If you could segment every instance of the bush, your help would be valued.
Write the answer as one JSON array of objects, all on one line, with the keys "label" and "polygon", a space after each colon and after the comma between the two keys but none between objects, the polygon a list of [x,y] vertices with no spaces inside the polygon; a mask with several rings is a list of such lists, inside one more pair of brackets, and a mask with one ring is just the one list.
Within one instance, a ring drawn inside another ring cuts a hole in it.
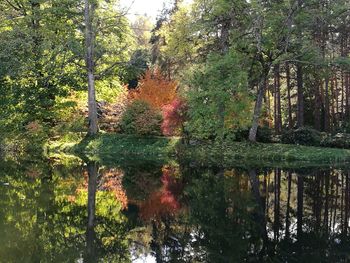
[{"label": "bush", "polygon": [[187,104],[184,100],[177,98],[172,102],[172,103],[164,106],[162,110],[163,116],[163,122],[161,127],[162,131],[165,136],[172,136],[181,135],[182,133],[182,128],[184,123],[187,118],[187,110],[188,112]]},{"label": "bush", "polygon": [[[266,126],[259,126],[257,132],[257,142],[267,143],[271,143],[272,141],[272,132],[270,128]],[[240,129],[242,130],[237,130],[234,135],[235,139],[235,141],[244,141],[248,140],[249,136],[249,129]]]},{"label": "bush", "polygon": [[161,114],[157,111],[151,108],[149,104],[144,101],[136,100],[127,106],[126,110],[122,117],[121,122],[121,130],[125,133],[129,134],[148,135],[161,135],[161,128],[162,118]]},{"label": "bush", "polygon": [[321,143],[321,145],[325,147],[340,148],[344,148],[349,149],[350,147],[350,134],[342,133],[338,133],[335,135],[330,135],[323,139]]},{"label": "bush", "polygon": [[283,133],[281,137],[281,139],[282,143],[287,144],[294,144],[310,146],[320,146],[322,138],[321,137],[321,133],[311,128],[306,127],[302,127],[294,130],[290,130]]},{"label": "bush", "polygon": [[257,132],[257,140],[258,142],[267,143],[271,143],[272,141],[272,131],[269,127],[265,126],[259,126]]}]

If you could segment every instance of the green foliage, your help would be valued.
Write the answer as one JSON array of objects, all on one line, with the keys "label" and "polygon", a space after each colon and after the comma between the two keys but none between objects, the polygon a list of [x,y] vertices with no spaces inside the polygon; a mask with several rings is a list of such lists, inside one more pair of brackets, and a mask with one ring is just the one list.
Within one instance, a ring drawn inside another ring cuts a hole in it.
[{"label": "green foliage", "polygon": [[12,7],[6,2],[1,4],[2,15],[12,18],[6,21],[7,30],[1,31],[0,44],[4,48],[0,49],[0,68],[7,70],[0,72],[0,78],[3,82],[1,93],[8,97],[7,103],[14,105],[10,110],[23,114],[24,123],[37,120],[51,123],[55,117],[52,109],[55,103],[55,97],[66,93],[68,86],[80,86],[81,75],[77,72],[73,62],[75,57],[78,62],[82,50],[78,48],[80,40],[76,33],[76,24],[72,21],[76,20],[77,6],[72,0],[65,1],[36,1],[34,5],[27,1],[22,4],[15,3]]},{"label": "green foliage", "polygon": [[[0,116],[1,134],[6,133],[21,134],[28,123],[37,122],[47,127],[46,133],[56,124],[60,126],[72,112],[76,113],[73,106],[68,104],[64,99],[71,95],[72,91],[86,90],[86,86],[84,34],[84,26],[83,1],[67,0],[63,1],[55,0],[26,1],[19,3],[19,1],[0,1],[0,19],[1,23],[0,34],[0,91],[2,95],[0,99]],[[129,59],[134,46],[133,38],[129,35],[131,31],[128,21],[118,8],[118,0],[109,1],[100,0],[96,2],[96,11],[92,20],[96,38],[95,54],[97,100],[113,101],[120,93],[123,88],[119,81],[119,76],[124,72],[123,67]],[[70,131],[76,131],[84,128],[82,119],[71,118],[69,126],[75,126]],[[63,107],[67,107],[67,115],[61,114],[64,112]],[[86,94],[81,100],[88,98]],[[60,129],[65,127],[56,127]]]},{"label": "green foliage", "polygon": [[[224,56],[216,54],[212,54],[204,65],[194,68],[190,77],[188,97],[189,111],[189,119],[186,128],[193,137],[201,139],[206,139],[220,137],[234,130],[248,125],[250,112],[250,100],[247,91],[247,75],[240,64],[242,61],[241,57],[234,53],[230,53]],[[221,114],[224,114],[224,125],[223,127],[220,118]]]},{"label": "green foliage", "polygon": [[340,148],[350,149],[350,134],[338,133],[334,135],[329,135],[324,138],[321,143],[321,145],[325,147]]},{"label": "green foliage", "polygon": [[299,128],[295,130],[290,130],[283,133],[281,139],[282,143],[289,144],[294,144],[312,146],[319,146],[322,140],[321,133],[311,128],[307,127],[302,127],[304,128]]},{"label": "green foliage", "polygon": [[272,131],[269,127],[265,126],[260,126],[258,127],[257,136],[257,140],[258,142],[267,143],[271,143],[272,135]]},{"label": "green foliage", "polygon": [[132,55],[127,67],[125,67],[124,71],[122,74],[122,80],[126,83],[128,83],[129,88],[135,88],[139,85],[138,81],[140,78],[149,68],[151,64],[151,58],[150,51],[146,49],[137,49]]},{"label": "green foliage", "polygon": [[119,97],[123,96],[125,92],[125,88],[124,88],[119,80],[115,78],[104,79],[106,80],[96,81],[95,84],[97,101],[105,101],[111,103],[115,102]]},{"label": "green foliage", "polygon": [[349,119],[347,122],[345,119],[345,121],[341,123],[340,127],[337,130],[336,128],[336,132],[343,133],[349,133],[350,135],[350,123]]},{"label": "green foliage", "polygon": [[[82,171],[81,160],[67,168],[66,164],[49,162],[46,160],[36,161],[29,155],[30,161],[21,160],[21,164],[6,162],[1,162],[0,176],[1,180],[0,202],[1,206],[0,213],[3,219],[0,223],[1,236],[0,241],[2,245],[0,249],[1,261],[10,262],[45,262],[47,258],[55,262],[75,261],[82,258],[82,251],[85,251],[89,239],[87,233],[87,198],[88,192],[87,188],[88,182]],[[96,186],[96,210],[94,211],[96,226],[94,230],[94,249],[100,253],[94,257],[93,262],[129,262],[129,257],[127,232],[128,226],[127,218],[123,215],[121,204],[112,191]],[[3,187],[3,182],[7,182],[10,187]]]},{"label": "green foliage", "polygon": [[121,122],[121,128],[123,132],[129,134],[146,135],[161,135],[161,127],[162,117],[160,113],[150,107],[150,105],[143,101],[137,100],[129,104],[123,116]]},{"label": "green foliage", "polygon": [[[271,143],[272,141],[272,131],[269,127],[265,126],[259,126],[257,132],[257,142],[266,143]],[[248,141],[249,133],[249,128],[245,128],[247,129],[240,129],[234,132],[233,136],[234,141]]]},{"label": "green foliage", "polygon": [[176,11],[172,15],[171,20],[166,23],[165,22],[157,34],[163,41],[163,45],[159,47],[161,55],[158,62],[163,71],[166,72],[170,71],[174,75],[179,75],[186,67],[188,65],[194,61],[194,58],[198,56],[198,51],[201,46],[198,42],[198,36],[194,35],[195,29],[193,21],[189,8],[184,4],[182,3],[177,6]]}]

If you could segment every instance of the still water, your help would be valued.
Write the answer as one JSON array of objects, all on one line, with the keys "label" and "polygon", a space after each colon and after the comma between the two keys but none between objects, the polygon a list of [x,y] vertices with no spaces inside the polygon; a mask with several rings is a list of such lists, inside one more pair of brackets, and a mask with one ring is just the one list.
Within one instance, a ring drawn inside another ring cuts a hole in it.
[{"label": "still water", "polygon": [[350,262],[350,235],[349,231],[350,205],[350,168],[325,168],[321,170],[313,168],[284,169],[276,168],[208,168],[170,162],[134,162],[130,160],[124,163],[103,165],[96,162],[84,163],[79,160],[61,162],[55,159],[44,161],[0,161],[0,262],[34,262],[250,262]]}]

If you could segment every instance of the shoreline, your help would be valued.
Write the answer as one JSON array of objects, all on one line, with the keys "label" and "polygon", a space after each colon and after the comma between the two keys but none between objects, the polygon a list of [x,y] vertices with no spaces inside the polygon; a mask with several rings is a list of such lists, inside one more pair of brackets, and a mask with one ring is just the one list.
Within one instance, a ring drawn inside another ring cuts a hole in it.
[{"label": "shoreline", "polygon": [[128,135],[112,134],[101,134],[92,138],[85,138],[80,141],[70,142],[52,142],[46,147],[48,153],[65,153],[85,156],[90,159],[94,159],[123,158],[127,157],[131,158],[148,160],[164,160],[176,158],[184,162],[191,162],[198,165],[213,166],[270,166],[288,166],[292,163],[291,167],[306,166],[320,167],[325,166],[344,166],[350,164],[350,150],[333,148],[314,147],[306,146],[282,144],[274,144],[242,142],[225,142],[221,143],[209,142],[200,143],[196,145],[187,145],[181,144],[181,138],[177,137],[141,137]]}]

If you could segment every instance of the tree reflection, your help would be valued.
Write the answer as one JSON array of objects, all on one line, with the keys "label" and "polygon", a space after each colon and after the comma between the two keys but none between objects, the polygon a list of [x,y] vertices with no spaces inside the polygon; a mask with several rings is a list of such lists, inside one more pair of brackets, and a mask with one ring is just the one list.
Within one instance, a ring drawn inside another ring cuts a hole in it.
[{"label": "tree reflection", "polygon": [[182,200],[182,212],[174,217],[167,217],[167,220],[152,220],[152,248],[157,262],[230,262],[253,261],[328,261],[332,259],[341,260],[350,259],[344,249],[349,242],[347,231],[346,194],[349,190],[346,181],[347,172],[332,170],[332,176],[330,170],[325,171],[295,170],[284,171],[280,169],[262,170],[251,169],[248,173],[241,170],[199,169],[186,168],[182,170],[184,187],[182,195],[178,200]]},{"label": "tree reflection", "polygon": [[174,163],[161,165],[156,164],[126,167],[107,167],[91,161],[84,167],[80,163],[69,166],[42,161],[34,162],[20,164],[12,162],[1,163],[0,176],[0,262],[130,262],[132,258],[151,256],[158,262],[262,262],[266,261],[287,262],[322,262],[327,261],[346,262],[350,260],[348,249],[350,242],[349,234],[350,174],[348,170],[332,169],[317,170],[305,169],[290,170],[276,169],[234,169],[190,167]]},{"label": "tree reflection", "polygon": [[54,166],[47,162],[25,163],[25,167],[12,163],[2,164],[0,171],[0,178],[8,184],[7,188],[0,187],[0,244],[0,262],[73,262],[81,260],[82,254],[85,262],[128,262],[130,258],[127,237],[128,230],[127,219],[122,213],[122,204],[112,191],[104,190],[99,191],[98,176],[99,165],[95,163],[89,163],[87,169],[89,176],[89,184],[85,186],[84,172],[79,165],[70,168]]},{"label": "tree reflection", "polygon": [[[259,227],[259,230],[263,244],[261,251],[262,253],[265,249],[266,243],[267,243],[268,237],[266,229],[266,223],[264,207],[260,193],[259,189],[260,185],[258,177],[256,170],[250,170],[249,173],[250,182],[252,190],[253,195],[257,205],[256,208],[255,217],[255,221]],[[277,226],[276,222],[278,222],[278,217],[275,217],[275,223]],[[275,211],[275,215],[279,212],[277,208]]]},{"label": "tree reflection", "polygon": [[98,171],[99,167],[96,162],[90,162],[87,164],[88,174],[88,198],[87,211],[88,215],[86,237],[86,242],[87,246],[86,253],[85,262],[97,262],[96,256],[95,247],[95,224],[96,202],[96,197],[97,183]]}]

